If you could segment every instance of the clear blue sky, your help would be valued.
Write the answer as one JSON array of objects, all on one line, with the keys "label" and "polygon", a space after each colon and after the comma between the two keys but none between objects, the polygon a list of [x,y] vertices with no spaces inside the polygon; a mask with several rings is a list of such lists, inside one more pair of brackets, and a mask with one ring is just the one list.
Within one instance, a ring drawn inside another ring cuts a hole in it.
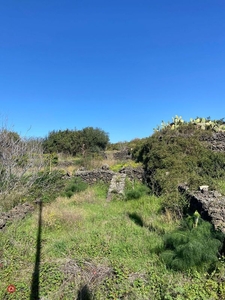
[{"label": "clear blue sky", "polygon": [[218,119],[225,117],[225,0],[62,0],[7,0],[0,3],[0,119],[8,119],[9,125],[22,135],[45,137],[49,131],[63,129],[81,129],[88,126],[98,127],[109,133],[111,142],[130,140],[137,137],[141,138],[151,135],[154,128],[163,121],[171,121],[173,116],[178,115],[188,120],[197,116]]}]

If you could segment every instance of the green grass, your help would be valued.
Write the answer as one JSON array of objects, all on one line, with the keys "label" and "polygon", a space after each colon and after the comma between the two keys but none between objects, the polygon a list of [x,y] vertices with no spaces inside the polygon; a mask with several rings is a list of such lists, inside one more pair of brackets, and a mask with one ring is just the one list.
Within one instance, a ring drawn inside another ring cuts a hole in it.
[{"label": "green grass", "polygon": [[215,183],[216,189],[223,195],[225,195],[225,184],[224,180],[217,180]]},{"label": "green grass", "polygon": [[[163,246],[163,236],[177,228],[179,223],[172,221],[171,215],[162,213],[162,199],[154,196],[144,195],[139,199],[126,201],[118,200],[106,203],[107,185],[99,184],[69,198],[59,197],[56,201],[44,205],[42,216],[41,256],[39,278],[41,299],[141,299],[220,299],[215,291],[224,287],[220,283],[207,277],[195,278],[168,270],[159,258],[159,254]],[[38,226],[38,209],[34,214],[27,217],[22,221],[16,222],[0,233],[0,260],[1,264],[0,281],[0,299],[30,299],[30,291],[36,255],[36,238]],[[16,292],[12,294],[7,293],[6,289],[9,284],[15,284]],[[209,279],[212,286],[210,293],[216,297],[209,298],[209,292],[204,288]]]}]

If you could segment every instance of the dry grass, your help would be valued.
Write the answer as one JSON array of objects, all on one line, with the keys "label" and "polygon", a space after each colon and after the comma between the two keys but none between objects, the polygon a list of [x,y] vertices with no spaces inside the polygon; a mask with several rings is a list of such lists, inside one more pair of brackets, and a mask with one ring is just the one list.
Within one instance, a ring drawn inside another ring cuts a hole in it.
[{"label": "dry grass", "polygon": [[161,217],[162,218],[162,222],[168,223],[169,224],[173,223],[174,225],[174,222],[177,223],[179,222],[179,218],[178,220],[177,215],[170,210],[169,209],[165,209],[164,215],[163,213]]},{"label": "dry grass", "polygon": [[[82,192],[75,194],[71,198],[63,197],[59,197],[52,203],[44,205],[42,212],[42,222],[44,227],[50,228],[54,229],[61,228],[61,226],[67,226],[71,228],[77,227],[83,222],[85,217],[87,213],[78,205],[84,203],[93,203],[97,201],[94,190],[90,187]],[[34,212],[35,219],[35,223],[38,222],[38,211]]]},{"label": "dry grass", "polygon": [[84,211],[80,208],[72,209],[68,207],[68,204],[73,201],[74,201],[73,198],[67,199],[69,198],[59,197],[55,202],[43,208],[42,221],[43,219],[43,226],[49,227],[52,228],[58,228],[62,226],[68,226],[71,228],[80,224],[84,218]]},{"label": "dry grass", "polygon": [[[102,167],[102,165],[106,165],[106,164],[110,167],[114,165],[119,163],[119,161],[115,159],[114,160],[113,153],[117,151],[106,151],[107,158],[103,158],[102,156],[98,155],[96,155],[90,159],[89,158],[83,159],[83,164],[82,162],[82,158],[77,158],[75,157],[58,154],[58,166],[53,167],[53,171],[58,169],[62,170],[66,173],[68,172],[71,174],[78,170],[81,166],[83,166],[88,169],[97,169]],[[81,162],[76,164],[76,160],[78,160],[81,159]]]},{"label": "dry grass", "polygon": [[63,271],[67,277],[70,277],[79,275],[80,282],[82,282],[88,284],[95,284],[101,282],[104,278],[109,276],[112,272],[112,268],[107,265],[108,264],[102,265],[101,265],[93,261],[89,262],[90,261],[85,261],[77,263],[76,261],[72,260],[67,260],[67,261],[62,267]]},{"label": "dry grass", "polygon": [[94,190],[90,187],[89,187],[84,191],[74,195],[70,198],[71,202],[76,203],[93,203],[97,201],[96,199]]}]

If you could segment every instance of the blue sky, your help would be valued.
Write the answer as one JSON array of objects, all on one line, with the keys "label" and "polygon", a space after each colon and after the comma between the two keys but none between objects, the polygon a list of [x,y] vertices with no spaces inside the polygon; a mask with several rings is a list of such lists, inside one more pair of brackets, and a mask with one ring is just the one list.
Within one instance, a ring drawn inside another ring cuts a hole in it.
[{"label": "blue sky", "polygon": [[53,130],[68,129],[81,129],[88,126],[98,127],[109,133],[111,143],[145,137],[152,134],[154,128],[163,121],[171,121],[173,116],[178,115],[188,120],[197,116],[219,119],[225,117],[225,0],[219,0],[62,0],[8,0],[0,2],[0,118],[21,135],[43,137]]}]

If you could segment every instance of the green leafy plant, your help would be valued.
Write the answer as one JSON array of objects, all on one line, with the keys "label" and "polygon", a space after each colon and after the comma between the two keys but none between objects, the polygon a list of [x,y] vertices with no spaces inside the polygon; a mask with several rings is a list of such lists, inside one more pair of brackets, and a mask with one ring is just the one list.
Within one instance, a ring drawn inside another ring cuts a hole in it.
[{"label": "green leafy plant", "polygon": [[115,164],[111,166],[110,165],[110,170],[114,171],[115,172],[119,172],[121,169],[126,168],[135,168],[133,169],[141,167],[143,165],[140,163],[138,163],[132,160],[130,160],[126,162],[120,162]]}]

